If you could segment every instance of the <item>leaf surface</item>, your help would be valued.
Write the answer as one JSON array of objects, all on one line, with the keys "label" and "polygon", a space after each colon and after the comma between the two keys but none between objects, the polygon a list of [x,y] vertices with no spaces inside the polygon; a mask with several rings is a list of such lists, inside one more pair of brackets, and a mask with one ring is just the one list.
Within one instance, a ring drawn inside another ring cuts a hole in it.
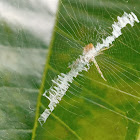
[{"label": "leaf surface", "polygon": [[140,29],[140,24],[135,23],[133,28],[128,24],[126,28],[122,29],[122,36],[115,40],[112,47],[96,57],[96,59],[103,73],[107,80],[107,83],[101,78],[95,66],[93,64],[88,72],[82,72],[74,81],[59,104],[47,120],[45,124],[41,127],[37,120],[39,116],[47,107],[49,100],[41,96],[45,90],[48,90],[52,84],[51,80],[56,79],[58,74],[63,73],[67,73],[70,69],[67,67],[81,55],[83,51],[83,47],[92,42],[96,46],[97,42],[102,42],[102,38],[104,39],[112,33],[111,25],[117,20],[117,16],[122,16],[124,12],[128,13],[133,12],[137,15],[138,19],[140,19],[139,9],[140,1],[102,0],[77,0],[79,1],[71,0],[61,0],[59,3],[59,7],[57,16],[57,20],[52,40],[50,45],[49,56],[45,69],[44,78],[40,92],[37,109],[38,109],[32,138],[38,140],[43,140],[47,139],[51,140],[56,139],[74,140],[78,139],[91,140],[95,139],[96,140],[112,140],[138,139],[140,119],[139,113],[140,109],[139,99],[140,83],[139,76],[140,78],[140,67],[139,63],[140,57],[140,47],[139,43]]}]

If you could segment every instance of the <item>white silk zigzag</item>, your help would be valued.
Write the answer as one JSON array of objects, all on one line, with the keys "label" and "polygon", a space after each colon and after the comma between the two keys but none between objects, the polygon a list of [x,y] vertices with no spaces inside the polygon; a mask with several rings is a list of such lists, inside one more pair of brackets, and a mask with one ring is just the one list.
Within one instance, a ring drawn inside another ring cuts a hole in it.
[{"label": "white silk zigzag", "polygon": [[[97,43],[96,47],[94,49],[94,47],[88,52],[86,54],[84,53],[81,55],[79,57],[74,63],[75,66],[71,68],[71,69],[67,74],[61,73],[56,80],[52,80],[53,84],[54,85],[50,87],[50,89],[45,91],[43,95],[45,97],[50,100],[50,102],[48,106],[48,109],[45,109],[45,110],[41,115],[38,120],[42,126],[44,124],[49,116],[56,106],[61,100],[62,98],[65,94],[70,86],[70,83],[72,83],[74,78],[76,78],[80,72],[84,71],[88,71],[90,67],[90,65],[89,63],[91,59],[96,57],[100,52],[101,50],[105,48],[109,48],[109,47],[115,40],[117,38],[122,34],[121,29],[125,27],[128,23],[129,24],[133,27],[135,22],[139,23],[139,21],[136,15],[132,12],[129,14],[128,15],[125,11],[122,17],[117,16],[118,22],[114,22],[114,23],[112,26],[113,30],[112,35],[107,37],[105,40],[103,38],[103,43]],[[46,95],[46,93],[49,93],[49,96]]]}]

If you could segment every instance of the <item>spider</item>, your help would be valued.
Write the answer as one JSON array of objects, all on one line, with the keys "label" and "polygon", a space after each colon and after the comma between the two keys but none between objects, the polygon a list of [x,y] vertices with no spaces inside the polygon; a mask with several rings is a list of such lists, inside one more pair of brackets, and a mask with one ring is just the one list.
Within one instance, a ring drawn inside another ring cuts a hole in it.
[{"label": "spider", "polygon": [[[90,60],[90,62],[94,62],[95,65],[98,71],[102,78],[106,81],[105,76],[104,78],[103,74],[100,69],[98,64],[97,63],[95,59],[95,56],[93,56]],[[84,47],[83,54],[84,55],[86,55],[91,49],[95,49],[95,48],[91,42],[89,45],[88,43],[88,45]],[[68,68],[75,68],[78,63],[79,60],[75,61],[72,65],[68,66]],[[101,52],[104,50],[108,49],[109,48],[105,48],[103,49],[101,49],[100,53],[97,54],[103,54]],[[96,56],[97,56],[97,55],[96,54]]]},{"label": "spider", "polygon": [[[106,81],[105,76],[104,78],[103,74],[100,69],[98,64],[97,63],[95,59],[95,57],[92,57],[90,61],[90,62],[93,61],[98,71],[102,78]],[[83,53],[84,55],[88,53],[91,49],[95,49],[95,48],[91,42],[89,45],[88,43],[88,45],[84,47]],[[107,48],[103,48],[105,49],[101,49],[101,51],[109,49]],[[103,53],[98,53],[101,54]]]}]

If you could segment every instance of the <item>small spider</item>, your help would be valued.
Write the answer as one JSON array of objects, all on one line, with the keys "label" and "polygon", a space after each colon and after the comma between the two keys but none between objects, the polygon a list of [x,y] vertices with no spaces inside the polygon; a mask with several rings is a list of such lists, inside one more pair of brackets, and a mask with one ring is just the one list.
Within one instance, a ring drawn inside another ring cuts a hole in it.
[{"label": "small spider", "polygon": [[[94,55],[90,60],[90,62],[94,62],[95,65],[98,71],[102,78],[106,81],[106,80],[103,75],[103,74],[100,69],[99,66],[96,61]],[[83,54],[84,55],[86,55],[90,50],[95,49],[95,48],[91,42],[89,45],[88,43],[88,45],[84,47]],[[69,68],[73,68],[77,66],[75,65],[77,65],[79,60],[78,60],[73,63],[73,64],[68,67]],[[105,48],[100,51],[102,51],[107,49],[109,48]],[[98,54],[103,54],[101,52]]]},{"label": "small spider", "polygon": [[[98,71],[102,78],[106,81],[106,80],[103,75],[103,74],[100,69],[99,66],[96,61],[94,56],[93,56],[90,61],[93,61]],[[90,45],[89,43],[86,47],[85,45],[83,53],[84,55],[87,54],[91,49],[95,49],[95,48],[91,42]],[[109,48],[105,48],[100,51],[102,51],[107,49]],[[101,54],[100,52],[99,54]]]}]

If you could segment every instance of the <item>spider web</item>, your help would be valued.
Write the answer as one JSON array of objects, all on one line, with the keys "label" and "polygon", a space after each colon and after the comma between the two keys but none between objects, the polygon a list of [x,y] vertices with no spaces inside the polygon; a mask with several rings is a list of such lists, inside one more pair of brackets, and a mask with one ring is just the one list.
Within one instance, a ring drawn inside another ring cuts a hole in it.
[{"label": "spider web", "polygon": [[[139,28],[137,24],[132,30],[129,25],[122,31],[123,35],[114,42],[112,47],[96,58],[99,65],[108,82],[103,81],[103,80],[98,73],[94,65],[90,69],[88,72],[82,72],[74,81],[70,86],[65,96],[55,109],[43,128],[45,128],[44,132],[37,131],[46,136],[45,132],[51,133],[50,139],[54,137],[62,139],[66,139],[73,136],[67,134],[63,136],[60,132],[63,130],[55,120],[59,119],[67,125],[68,127],[76,132],[75,136],[78,139],[82,138],[87,139],[127,139],[131,138],[138,139],[139,115],[139,91],[140,87],[139,82],[139,64],[137,63],[139,58],[139,49],[137,45],[139,41]],[[136,7],[130,8],[131,2],[125,1],[121,2],[117,1],[112,2],[108,1],[77,1],[60,1],[60,7],[58,13],[57,25],[55,28],[55,35],[56,37],[53,44],[52,55],[49,64],[50,68],[47,74],[45,90],[48,90],[53,84],[51,81],[56,78],[59,73],[66,73],[69,71],[68,66],[74,62],[83,51],[83,47],[90,43],[96,44],[112,34],[112,29],[110,28],[114,21],[125,12],[129,13],[133,10],[139,18],[139,13]],[[46,108],[49,103],[44,101],[46,99],[42,99],[42,110]],[[54,125],[59,128],[60,127],[60,130],[55,131],[48,126]],[[131,135],[131,131],[136,132]]]},{"label": "spider web", "polygon": [[[89,140],[112,139],[120,140],[129,139],[139,139],[139,130],[140,116],[139,112],[140,108],[139,102],[140,98],[140,67],[139,63],[140,55],[139,37],[140,33],[139,29],[140,25],[136,23],[133,28],[129,25],[122,30],[122,36],[114,41],[112,47],[96,57],[96,60],[107,81],[106,83],[100,76],[95,66],[93,64],[88,72],[81,72],[71,85],[66,94],[43,126],[38,125],[36,132],[36,139],[85,139]],[[3,117],[7,123],[6,129],[11,126],[9,122],[14,122],[14,126],[12,129],[18,128],[23,129],[31,129],[33,128],[38,90],[41,84],[41,79],[46,58],[46,44],[48,45],[50,40],[52,27],[54,20],[54,11],[43,1],[11,1],[7,1],[1,0],[0,4],[1,22],[1,39],[1,80],[2,78],[1,86],[4,86],[1,93],[1,98],[5,92],[6,95],[3,99],[2,103],[7,100],[10,91],[13,97],[8,99],[9,102],[4,103],[6,106],[10,102],[14,105],[14,98],[16,96],[18,105],[25,106],[27,122],[23,123],[19,118],[14,119],[9,117],[3,116]],[[117,16],[122,16],[124,12],[134,12],[140,20],[140,13],[139,9],[140,3],[139,1],[101,0],[96,1],[90,0],[66,0],[61,0],[59,4],[58,16],[54,31],[54,41],[53,39],[51,54],[47,72],[44,90],[48,90],[52,85],[52,80],[57,78],[60,73],[67,73],[70,69],[68,68],[82,53],[85,46],[91,42],[96,47],[97,42],[101,42],[112,33],[111,25],[117,20]],[[39,114],[41,114],[50,102],[45,97],[41,97],[41,105]],[[8,139],[13,131],[7,131],[1,134],[1,139]],[[31,131],[22,138],[30,139]],[[11,115],[20,115],[18,111]],[[51,2],[49,6],[57,5]],[[20,131],[16,134],[26,133]],[[4,123],[3,123],[0,128],[3,129]],[[10,76],[11,80],[6,80]],[[7,6],[10,12],[7,12]],[[13,94],[15,91],[19,94]],[[48,12],[50,16],[46,15]],[[11,42],[9,39],[12,37]]]}]

